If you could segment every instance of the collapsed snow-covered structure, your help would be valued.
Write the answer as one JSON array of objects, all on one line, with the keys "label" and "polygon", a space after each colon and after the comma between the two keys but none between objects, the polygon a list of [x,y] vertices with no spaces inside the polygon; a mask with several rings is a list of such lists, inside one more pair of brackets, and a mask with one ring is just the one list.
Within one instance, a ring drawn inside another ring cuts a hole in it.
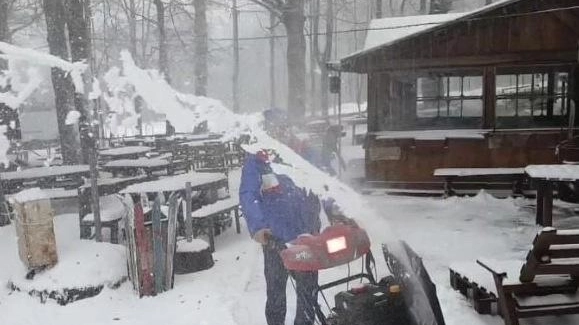
[{"label": "collapsed snow-covered structure", "polygon": [[445,167],[523,167],[529,164],[556,163],[555,146],[567,137],[577,118],[571,109],[578,95],[579,76],[577,49],[579,9],[576,1],[503,0],[474,11],[461,14],[385,18],[373,21],[370,25],[365,48],[342,59],[341,71],[368,74],[368,134],[366,144],[366,180],[385,182],[390,186],[411,184],[417,187],[442,183],[432,175],[435,169]]}]

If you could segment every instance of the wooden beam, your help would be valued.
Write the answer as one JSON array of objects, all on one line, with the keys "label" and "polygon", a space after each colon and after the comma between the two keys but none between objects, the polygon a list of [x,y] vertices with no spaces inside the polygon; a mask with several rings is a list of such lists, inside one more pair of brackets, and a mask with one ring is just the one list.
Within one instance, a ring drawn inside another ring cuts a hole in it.
[{"label": "wooden beam", "polygon": [[453,68],[476,67],[502,65],[528,65],[546,63],[574,63],[577,59],[577,53],[574,49],[573,51],[537,52],[515,53],[490,55],[451,57],[426,59],[418,60],[407,59],[391,60],[379,60],[376,65],[370,67],[350,66],[352,72],[370,72],[366,69],[370,68],[372,72],[377,71],[418,69],[429,68]]},{"label": "wooden beam", "polygon": [[493,67],[485,67],[483,74],[483,128],[493,128],[495,123],[496,92],[496,69]]}]

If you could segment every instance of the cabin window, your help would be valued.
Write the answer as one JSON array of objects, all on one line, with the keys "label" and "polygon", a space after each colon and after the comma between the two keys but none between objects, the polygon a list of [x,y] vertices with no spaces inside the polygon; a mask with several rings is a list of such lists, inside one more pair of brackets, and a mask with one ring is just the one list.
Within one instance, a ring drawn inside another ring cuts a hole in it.
[{"label": "cabin window", "polygon": [[527,127],[550,126],[558,126],[564,120],[561,118],[567,114],[568,102],[568,74],[564,71],[550,74],[546,73],[497,75],[496,80],[496,116],[497,120],[496,126],[501,127]]},{"label": "cabin window", "polygon": [[441,117],[456,118],[481,117],[483,111],[482,88],[482,76],[438,76],[436,77],[426,77],[417,79],[417,95],[416,116],[419,118],[432,118]]}]

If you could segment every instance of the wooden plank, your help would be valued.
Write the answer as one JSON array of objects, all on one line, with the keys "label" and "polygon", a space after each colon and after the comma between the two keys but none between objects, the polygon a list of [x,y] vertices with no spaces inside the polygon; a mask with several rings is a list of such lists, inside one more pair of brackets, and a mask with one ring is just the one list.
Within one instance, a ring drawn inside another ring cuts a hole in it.
[{"label": "wooden plank", "polygon": [[174,267],[173,266],[174,260],[174,256],[176,249],[176,239],[177,217],[177,213],[180,205],[180,201],[177,193],[172,193],[169,199],[169,207],[168,218],[167,241],[166,254],[167,256],[166,261],[165,286],[165,290],[170,290],[173,286]]},{"label": "wooden plank", "polygon": [[186,182],[185,191],[185,217],[186,235],[187,241],[190,242],[192,241],[193,229],[191,212],[192,214],[192,193],[191,184],[190,182]]},{"label": "wooden plank", "polygon": [[152,294],[152,286],[153,282],[149,268],[147,243],[148,241],[144,223],[144,215],[142,205],[141,203],[137,203],[134,207],[137,252],[139,261],[139,277],[140,281],[139,290],[140,296],[148,296]]},{"label": "wooden plank", "polygon": [[138,294],[140,290],[139,272],[138,269],[139,262],[138,259],[135,232],[135,223],[134,204],[132,199],[129,194],[125,194],[123,198],[123,203],[127,211],[125,218],[125,244],[127,248],[127,255],[129,271],[129,277],[133,286],[133,288]]},{"label": "wooden plank", "polygon": [[165,285],[165,278],[166,254],[166,249],[163,244],[163,237],[161,223],[161,199],[158,194],[153,204],[152,217],[153,242],[154,256],[154,273],[155,293],[158,294],[164,291]]}]

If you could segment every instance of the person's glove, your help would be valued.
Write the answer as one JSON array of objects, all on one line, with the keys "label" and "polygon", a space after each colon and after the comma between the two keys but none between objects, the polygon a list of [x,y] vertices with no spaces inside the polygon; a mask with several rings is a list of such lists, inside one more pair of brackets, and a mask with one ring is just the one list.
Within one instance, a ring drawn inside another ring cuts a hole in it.
[{"label": "person's glove", "polygon": [[267,245],[272,236],[272,232],[270,228],[265,228],[257,231],[253,236],[253,240],[263,245]]}]

